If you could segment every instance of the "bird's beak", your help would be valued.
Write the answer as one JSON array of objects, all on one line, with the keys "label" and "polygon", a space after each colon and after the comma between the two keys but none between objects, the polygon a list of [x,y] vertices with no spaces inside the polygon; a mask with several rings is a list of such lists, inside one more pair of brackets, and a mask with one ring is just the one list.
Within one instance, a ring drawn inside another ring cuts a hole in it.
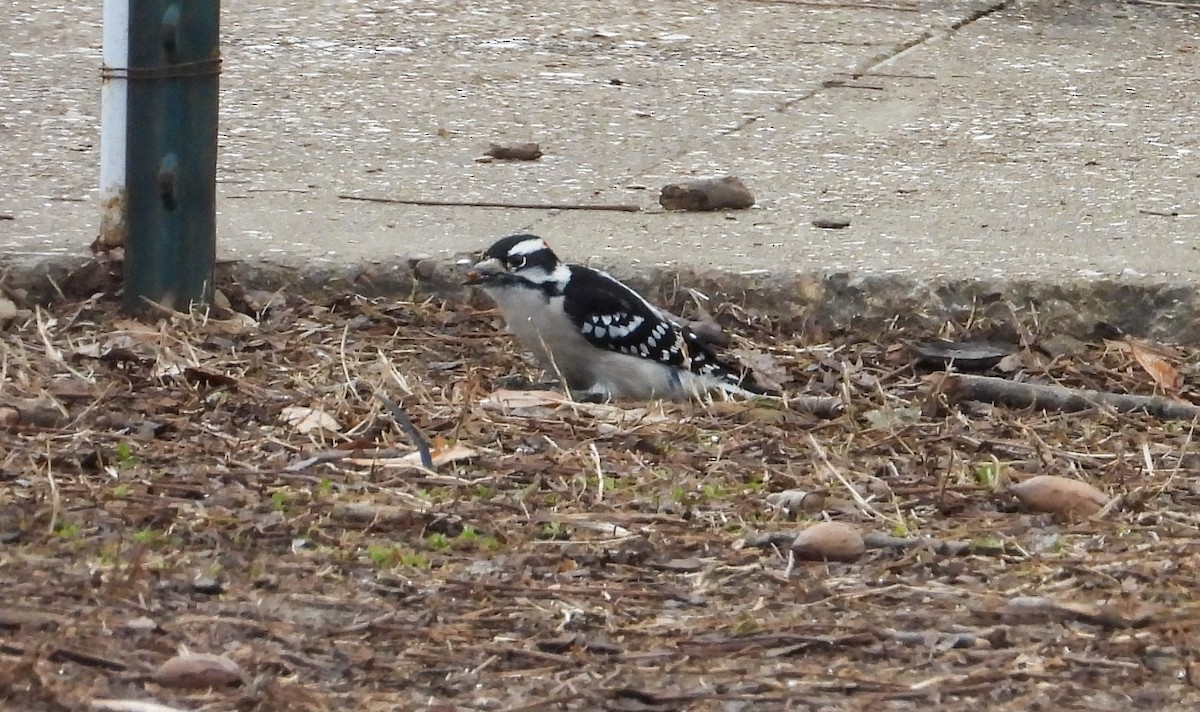
[{"label": "bird's beak", "polygon": [[473,285],[486,284],[496,275],[504,272],[503,264],[497,258],[488,258],[475,264],[471,271],[467,273],[463,283],[467,285]]}]

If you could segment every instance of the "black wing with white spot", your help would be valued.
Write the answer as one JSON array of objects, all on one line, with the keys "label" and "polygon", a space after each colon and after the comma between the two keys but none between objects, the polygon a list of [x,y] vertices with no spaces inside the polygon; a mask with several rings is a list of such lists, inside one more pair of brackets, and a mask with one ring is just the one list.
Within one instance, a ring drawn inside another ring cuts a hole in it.
[{"label": "black wing with white spot", "polygon": [[719,360],[688,326],[676,324],[633,290],[609,275],[586,267],[570,265],[571,275],[563,291],[563,308],[575,326],[593,346],[654,361],[720,380],[753,392],[765,392],[750,379],[733,371]]},{"label": "black wing with white spot", "polygon": [[680,329],[633,290],[610,276],[589,268],[572,265],[570,279],[563,291],[563,308],[576,327],[592,345],[609,350],[681,367],[685,365],[685,348]]}]

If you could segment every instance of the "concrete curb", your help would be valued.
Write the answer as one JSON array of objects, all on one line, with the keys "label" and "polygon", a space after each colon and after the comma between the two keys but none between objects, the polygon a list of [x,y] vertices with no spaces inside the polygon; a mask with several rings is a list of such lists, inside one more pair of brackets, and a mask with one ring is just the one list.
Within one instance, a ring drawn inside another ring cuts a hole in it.
[{"label": "concrete curb", "polygon": [[[918,279],[910,276],[837,273],[772,274],[615,266],[610,271],[664,306],[675,310],[690,300],[687,289],[695,289],[719,303],[727,301],[770,317],[778,328],[792,332],[816,329],[858,332],[868,339],[877,330],[898,326],[936,333],[947,322],[962,325],[975,323],[1010,324],[1038,334],[1088,337],[1104,324],[1134,336],[1182,344],[1200,344],[1200,285],[1146,280],[1078,280],[1062,282],[1031,279]],[[435,297],[457,302],[467,301],[472,293],[461,285],[462,260],[399,259],[392,261],[291,265],[262,261],[225,262],[218,267],[217,287],[280,290],[318,300],[353,294],[411,299]],[[116,294],[120,285],[119,265],[87,258],[52,258],[33,261],[0,261],[0,289],[25,305],[93,296],[97,293]]]}]

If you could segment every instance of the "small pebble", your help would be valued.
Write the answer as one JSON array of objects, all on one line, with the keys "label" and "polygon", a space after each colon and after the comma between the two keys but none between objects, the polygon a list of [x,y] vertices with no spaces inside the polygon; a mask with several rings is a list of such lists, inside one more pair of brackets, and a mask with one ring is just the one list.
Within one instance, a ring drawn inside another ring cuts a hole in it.
[{"label": "small pebble", "polygon": [[849,219],[833,217],[823,217],[812,220],[812,226],[825,229],[842,229],[850,226],[851,222]]},{"label": "small pebble", "polygon": [[154,682],[164,687],[181,689],[186,688],[220,688],[239,684],[244,676],[244,672],[238,664],[226,656],[203,653],[183,653],[164,662],[155,670],[151,677]]},{"label": "small pebble", "polygon": [[728,176],[721,178],[703,178],[665,185],[661,190],[659,198],[660,205],[667,210],[706,211],[728,209],[747,209],[755,204],[755,199],[743,182],[735,176]]},{"label": "small pebble", "polygon": [[438,265],[438,261],[431,259],[422,259],[413,265],[413,273],[416,278],[422,280],[430,280],[434,275]]},{"label": "small pebble", "polygon": [[533,161],[542,157],[543,153],[538,143],[531,143],[503,144],[492,144],[485,154],[497,160]]}]

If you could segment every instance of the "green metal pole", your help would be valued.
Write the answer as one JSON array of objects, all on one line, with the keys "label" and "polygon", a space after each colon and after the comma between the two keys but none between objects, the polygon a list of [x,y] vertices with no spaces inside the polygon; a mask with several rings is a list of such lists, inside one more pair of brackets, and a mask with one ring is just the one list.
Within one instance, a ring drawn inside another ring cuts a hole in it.
[{"label": "green metal pole", "polygon": [[212,295],[215,258],[215,194],[220,56],[219,43],[220,0],[129,0],[128,97],[126,135],[127,235],[125,247],[124,307],[134,312],[146,309],[146,298],[182,311],[207,302]]}]

